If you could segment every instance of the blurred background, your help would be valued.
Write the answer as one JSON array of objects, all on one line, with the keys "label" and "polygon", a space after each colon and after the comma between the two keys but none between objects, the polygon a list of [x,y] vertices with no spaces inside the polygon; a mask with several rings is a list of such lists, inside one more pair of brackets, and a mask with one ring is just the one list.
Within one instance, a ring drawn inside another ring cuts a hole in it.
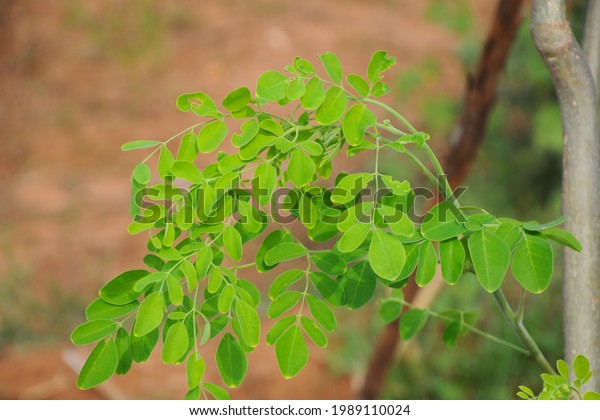
[{"label": "blurred background", "polygon": [[[76,371],[90,349],[75,349],[67,340],[73,328],[84,320],[84,310],[102,284],[124,270],[140,267],[146,239],[128,235],[130,172],[145,152],[120,152],[120,145],[134,139],[165,139],[194,122],[194,116],[176,111],[175,100],[179,94],[201,90],[218,99],[243,84],[253,89],[258,75],[268,69],[281,69],[298,55],[316,62],[317,54],[331,50],[339,56],[347,73],[364,73],[372,52],[383,48],[398,59],[387,79],[394,91],[384,100],[398,109],[418,128],[431,134],[434,149],[442,154],[460,111],[467,75],[473,71],[497,3],[493,0],[301,0],[132,0],[58,0],[50,2],[31,0],[0,0],[0,283],[0,399],[87,398],[182,398],[186,391],[183,366],[163,366],[157,356],[94,390],[82,392],[75,388]],[[498,100],[491,116],[485,141],[468,179],[469,190],[460,199],[465,203],[476,203],[496,214],[546,222],[559,214],[562,141],[560,116],[548,75],[529,38],[526,5],[524,18],[498,89]],[[443,326],[431,321],[388,375],[382,397],[407,399],[436,398],[496,399],[513,398],[519,384],[537,385],[540,371],[522,356],[472,335],[459,340],[457,349],[446,349],[441,338]],[[354,313],[339,311],[340,326],[326,352],[313,347],[309,365],[298,377],[287,381],[279,376],[272,348],[262,344],[250,357],[250,372],[242,387],[231,394],[235,398],[354,398],[381,326],[375,304]],[[548,293],[528,300],[526,323],[552,361],[562,354],[560,256],[558,252],[555,278]],[[454,308],[481,311],[478,327],[513,341],[491,297],[468,281],[443,289],[433,304],[434,309]],[[413,180],[414,168],[386,160],[385,171]],[[576,34],[582,20],[584,1],[571,1],[570,10]],[[519,292],[514,281],[508,280],[506,293],[516,299]],[[207,374],[217,378],[213,363]]]}]

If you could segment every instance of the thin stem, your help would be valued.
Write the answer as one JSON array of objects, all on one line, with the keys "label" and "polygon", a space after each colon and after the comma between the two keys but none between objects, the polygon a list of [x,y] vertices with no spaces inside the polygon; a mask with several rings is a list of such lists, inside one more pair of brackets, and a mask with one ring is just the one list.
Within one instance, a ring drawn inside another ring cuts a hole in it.
[{"label": "thin stem", "polygon": [[409,130],[412,134],[416,134],[418,131],[411,125],[409,121],[394,109],[386,104],[376,100],[369,98],[363,98],[362,101],[374,104],[386,110],[404,124]]},{"label": "thin stem", "polygon": [[504,316],[525,346],[529,349],[531,356],[545,372],[552,374],[556,374],[555,370],[543,354],[534,339],[533,339],[521,320],[519,320],[500,288],[493,293],[493,294]]}]

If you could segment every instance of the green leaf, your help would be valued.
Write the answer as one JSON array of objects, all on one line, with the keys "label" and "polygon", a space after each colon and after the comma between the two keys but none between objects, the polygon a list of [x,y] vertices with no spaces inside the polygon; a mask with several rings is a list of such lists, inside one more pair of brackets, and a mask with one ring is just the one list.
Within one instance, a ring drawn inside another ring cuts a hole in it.
[{"label": "green leaf", "polygon": [[419,245],[418,264],[415,280],[418,286],[422,287],[429,283],[433,278],[436,272],[437,260],[435,249],[431,241],[424,241]]},{"label": "green leaf", "polygon": [[305,109],[310,110],[318,109],[325,99],[326,95],[325,90],[321,81],[318,77],[313,77],[307,82],[305,92],[301,99],[301,104]]},{"label": "green leaf", "polygon": [[315,69],[313,65],[308,61],[297,56],[294,60],[294,68],[302,74],[315,74]]},{"label": "green leaf", "polygon": [[276,102],[286,98],[287,88],[287,77],[279,72],[271,70],[263,73],[258,79],[256,89],[256,94],[258,98]]},{"label": "green leaf", "polygon": [[159,145],[163,143],[159,141],[147,140],[134,140],[136,141],[131,141],[126,143],[121,146],[121,151],[126,151],[142,149],[154,147]]},{"label": "green leaf", "polygon": [[[138,363],[142,363],[148,359],[157,342],[158,342],[159,334],[158,328],[157,328],[142,337],[139,337],[133,334],[130,337],[130,350],[134,361]],[[135,331],[135,323],[133,329]]]},{"label": "green leaf", "polygon": [[264,259],[266,265],[273,266],[281,262],[298,258],[306,255],[306,249],[301,245],[297,243],[293,242],[284,242],[286,243],[281,243],[271,249],[265,254]]},{"label": "green leaf", "polygon": [[577,355],[573,362],[573,367],[576,378],[581,381],[587,376],[590,371],[590,364],[587,358],[582,355]]},{"label": "green leaf", "polygon": [[370,81],[374,84],[381,80],[381,73],[387,70],[396,63],[396,59],[394,57],[388,56],[386,51],[380,50],[373,54],[368,66],[368,77]]},{"label": "green leaf", "polygon": [[343,89],[337,86],[331,86],[327,91],[323,103],[318,108],[315,115],[315,118],[318,123],[322,125],[330,125],[340,120],[346,109],[348,101],[346,97]]},{"label": "green leaf", "polygon": [[301,277],[302,278],[305,272],[299,269],[292,269],[281,274],[274,280],[269,289],[269,295],[270,299],[274,300],[291,285],[298,281]]},{"label": "green leaf", "polygon": [[115,277],[100,289],[99,293],[101,298],[108,303],[115,305],[125,305],[136,300],[141,294],[141,292],[135,291],[134,287],[138,280],[151,273],[145,270],[131,270],[122,273]]},{"label": "green leaf", "polygon": [[117,329],[118,325],[115,321],[103,319],[105,320],[96,320],[87,322],[80,325],[72,332],[70,339],[76,345],[83,345],[95,342],[109,335]]},{"label": "green leaf", "polygon": [[77,387],[83,390],[92,388],[109,379],[116,371],[118,363],[118,353],[115,343],[111,338],[98,343],[89,355],[80,372],[77,381]]},{"label": "green leaf", "polygon": [[465,232],[465,226],[457,219],[461,215],[457,208],[449,201],[444,201],[433,207],[427,214],[421,227],[421,232],[424,237],[432,241],[441,241],[453,238]]},{"label": "green leaf", "polygon": [[368,184],[375,176],[371,173],[354,173],[346,176],[340,179],[331,195],[331,201],[336,204],[345,204],[351,201],[359,194],[363,191]]},{"label": "green leaf", "polygon": [[322,155],[324,151],[322,146],[318,143],[314,141],[303,141],[299,143],[298,142],[298,146],[308,153],[309,155],[317,157],[318,156]]},{"label": "green leaf", "polygon": [[317,272],[310,273],[311,280],[316,288],[326,301],[335,306],[340,306],[346,304],[346,298],[342,282],[334,280],[330,277],[323,273]]},{"label": "green leaf", "polygon": [[302,370],[307,363],[309,358],[308,348],[301,331],[298,326],[293,326],[286,331],[275,343],[275,349],[277,362],[282,375],[287,379],[294,377]]},{"label": "green leaf", "polygon": [[178,306],[183,303],[183,290],[181,285],[179,279],[178,279],[172,275],[167,275],[167,287],[169,299],[171,303]]},{"label": "green leaf", "polygon": [[196,288],[198,281],[198,274],[195,267],[189,260],[185,259],[181,264],[180,268],[182,272],[187,279],[188,291],[191,292]]},{"label": "green leaf", "polygon": [[341,275],[346,272],[347,266],[345,262],[339,255],[329,251],[325,251],[323,252],[313,253],[311,256],[313,263],[320,269],[324,272],[330,275]]},{"label": "green leaf", "polygon": [[510,249],[504,240],[494,233],[484,229],[473,233],[468,240],[468,246],[476,274],[480,282],[485,290],[491,293],[499,288],[504,278],[510,262]]},{"label": "green leaf", "polygon": [[369,94],[369,85],[367,81],[359,75],[353,74],[349,74],[346,78],[348,84],[362,97],[367,97]]},{"label": "green leaf", "polygon": [[206,276],[208,272],[211,267],[213,258],[213,252],[211,246],[205,246],[199,250],[196,256],[195,267],[198,277],[201,281]]},{"label": "green leaf", "polygon": [[511,270],[514,276],[525,289],[532,293],[540,293],[547,289],[551,281],[553,269],[553,253],[552,248],[547,239],[543,235],[524,232],[523,237],[516,247],[512,259]]},{"label": "green leaf", "polygon": [[242,257],[242,241],[240,233],[232,226],[229,225],[225,227],[223,234],[223,242],[226,250],[230,257],[236,261],[240,261]]},{"label": "green leaf", "polygon": [[210,293],[216,293],[220,288],[224,280],[223,273],[222,275],[221,271],[216,267],[211,270],[206,290]]},{"label": "green leaf", "polygon": [[154,292],[146,297],[139,307],[133,332],[134,335],[140,337],[149,333],[159,326],[163,319],[164,315],[163,297],[161,292]]},{"label": "green leaf", "polygon": [[173,364],[177,363],[187,351],[189,343],[189,338],[187,330],[184,324],[181,322],[175,324],[169,328],[167,334],[162,351],[162,361],[166,364]]},{"label": "green leaf", "polygon": [[582,400],[600,400],[600,393],[599,393],[592,391],[587,391],[583,396]]},{"label": "green leaf", "polygon": [[273,345],[289,327],[296,323],[297,319],[297,315],[288,315],[288,316],[281,318],[273,325],[269,331],[266,336],[266,341],[268,345]]},{"label": "green leaf", "polygon": [[116,369],[116,373],[120,375],[126,374],[131,368],[133,361],[132,355],[130,349],[130,339],[128,331],[121,327],[117,330],[115,344],[117,350],[118,356],[118,364]]},{"label": "green leaf", "polygon": [[170,170],[171,174],[178,178],[186,180],[191,182],[194,184],[199,184],[203,182],[204,178],[199,168],[194,164],[188,161],[178,160],[172,163]]},{"label": "green leaf", "polygon": [[542,234],[548,238],[553,240],[574,250],[578,252],[581,252],[583,248],[580,242],[569,232],[562,229],[556,228],[549,229],[542,230]]},{"label": "green leaf", "polygon": [[227,314],[231,308],[233,301],[235,297],[235,291],[234,287],[230,284],[226,284],[219,296],[218,305],[218,309],[221,314]]},{"label": "green leaf", "polygon": [[381,81],[374,84],[371,90],[371,95],[375,97],[379,97],[384,95],[390,92],[392,88],[386,83]]},{"label": "green leaf", "polygon": [[103,299],[97,298],[89,304],[85,311],[87,320],[90,321],[105,319],[103,320],[118,318],[131,312],[139,306],[139,301],[134,301],[124,305],[113,305],[104,301]]},{"label": "green leaf", "polygon": [[327,338],[325,334],[317,324],[312,320],[302,315],[300,319],[303,329],[309,338],[319,347],[324,348],[327,346],[328,342]]},{"label": "green leaf", "polygon": [[186,374],[188,385],[188,389],[193,389],[199,385],[203,377],[206,370],[206,364],[204,359],[197,353],[193,352],[187,360],[186,367]]},{"label": "green leaf", "polygon": [[405,341],[410,339],[425,326],[430,313],[426,310],[418,309],[411,309],[404,314],[400,319],[400,323],[399,327],[400,337]]},{"label": "green leaf", "polygon": [[382,303],[379,309],[379,314],[382,320],[386,323],[390,323],[399,317],[402,311],[403,306],[401,301],[394,299],[385,299]]},{"label": "green leaf", "polygon": [[277,136],[283,136],[284,132],[282,126],[277,121],[270,119],[265,119],[260,122],[260,126],[263,130],[271,133]]},{"label": "green leaf", "polygon": [[332,332],[336,329],[337,323],[334,312],[332,310],[324,301],[312,295],[307,295],[307,302],[311,313],[314,319],[327,331]]},{"label": "green leaf", "polygon": [[405,263],[406,257],[404,247],[400,241],[382,230],[378,228],[374,232],[369,249],[369,262],[374,272],[379,276],[387,280],[394,280],[399,276]]},{"label": "green leaf", "polygon": [[240,299],[236,300],[235,313],[239,322],[244,342],[250,347],[253,348],[258,345],[260,337],[260,319],[257,312],[251,305]]},{"label": "green leaf", "polygon": [[164,145],[160,148],[160,152],[157,166],[160,177],[164,180],[168,176],[170,175],[170,169],[175,159],[169,149]]},{"label": "green leaf", "polygon": [[268,309],[267,314],[270,319],[274,319],[280,316],[294,307],[300,300],[302,296],[301,292],[295,291],[288,291],[281,294],[270,304]]},{"label": "green leaf", "polygon": [[220,121],[213,121],[202,127],[198,134],[197,141],[198,151],[202,153],[210,153],[217,149],[221,144],[228,133],[228,129],[224,122]]},{"label": "green leaf", "polygon": [[270,202],[273,191],[275,188],[277,180],[277,171],[270,163],[264,162],[256,167],[254,174],[253,189],[254,187],[254,195],[256,199],[261,206],[265,206]]},{"label": "green leaf", "polygon": [[344,291],[346,299],[346,306],[350,309],[356,309],[366,304],[371,299],[374,294],[377,283],[377,278],[374,271],[367,261],[362,261],[349,268],[344,276],[342,276],[341,281]]},{"label": "green leaf", "polygon": [[365,131],[377,121],[376,115],[362,104],[357,103],[351,107],[345,115],[342,122],[342,131],[348,143],[353,146],[357,146],[363,143]]},{"label": "green leaf", "polygon": [[337,247],[340,251],[344,253],[348,253],[353,251],[357,249],[364,241],[368,235],[370,231],[370,225],[365,223],[358,223],[351,226],[340,238],[337,243]]},{"label": "green leaf", "polygon": [[184,161],[193,162],[196,158],[198,153],[196,141],[197,142],[196,136],[193,131],[191,131],[181,137],[179,149],[177,155],[177,160]]},{"label": "green leaf", "polygon": [[312,179],[315,172],[315,166],[314,161],[299,149],[295,149],[291,154],[289,161],[287,172],[287,178],[297,186],[301,187],[309,183]]},{"label": "green leaf", "polygon": [[444,330],[443,336],[443,340],[446,345],[450,348],[457,348],[457,340],[461,331],[462,327],[462,320],[453,320],[446,323]]},{"label": "green leaf", "polygon": [[232,112],[241,110],[243,108],[249,103],[251,99],[251,95],[249,89],[245,87],[241,87],[232,91],[225,96],[222,103],[224,108]]},{"label": "green leaf", "polygon": [[205,382],[203,385],[206,391],[210,393],[216,400],[230,400],[230,396],[228,392],[224,389],[216,384],[208,383]]},{"label": "green leaf", "polygon": [[243,123],[240,127],[242,131],[242,134],[237,134],[237,133],[232,136],[232,143],[234,146],[239,148],[244,146],[254,139],[259,132],[260,128],[259,123],[254,119],[252,119]]},{"label": "green leaf", "polygon": [[569,369],[568,365],[564,360],[560,359],[556,361],[556,364],[558,373],[559,373],[561,377],[568,381],[569,379]]},{"label": "green leaf", "polygon": [[330,52],[325,53],[319,56],[325,70],[331,80],[337,83],[341,82],[343,74],[342,71],[342,67],[339,58],[334,54]]},{"label": "green leaf", "polygon": [[151,177],[151,172],[149,167],[146,163],[142,162],[138,164],[137,164],[134,169],[132,174],[136,181],[141,184],[146,184],[150,181]]},{"label": "green leaf", "polygon": [[206,94],[202,92],[197,92],[195,93],[180,95],[177,99],[177,108],[182,111],[186,112],[190,110],[200,116],[214,117],[220,115],[213,100]]},{"label": "green leaf", "polygon": [[221,340],[217,349],[216,356],[217,366],[222,379],[225,384],[230,387],[236,387],[240,385],[246,375],[247,369],[247,359],[244,350],[231,334],[227,331]]},{"label": "green leaf", "polygon": [[293,78],[289,83],[287,87],[287,97],[291,100],[296,100],[301,98],[304,94],[306,90],[305,85],[302,79],[298,78]]},{"label": "green leaf", "polygon": [[283,230],[275,230],[267,235],[263,241],[257,252],[255,257],[256,267],[257,271],[263,273],[268,271],[277,265],[269,265],[265,263],[264,259],[267,252],[272,249],[276,247],[281,243],[288,243],[293,241],[293,237],[287,232]]},{"label": "green leaf", "polygon": [[451,285],[456,284],[462,275],[466,254],[463,244],[457,237],[439,242],[439,249],[440,255],[442,276],[447,283]]}]

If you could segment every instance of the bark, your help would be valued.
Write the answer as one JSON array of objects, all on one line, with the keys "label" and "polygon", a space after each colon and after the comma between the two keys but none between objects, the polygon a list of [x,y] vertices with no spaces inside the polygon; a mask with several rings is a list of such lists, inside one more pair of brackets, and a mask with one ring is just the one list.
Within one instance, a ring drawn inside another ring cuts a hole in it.
[{"label": "bark", "polygon": [[586,17],[584,29],[583,45],[582,46],[585,55],[588,61],[592,75],[596,84],[597,92],[600,92],[600,87],[598,84],[598,79],[600,71],[600,2],[596,0],[588,0],[586,13]]},{"label": "bark", "polygon": [[[450,184],[455,187],[461,184],[468,172],[482,143],[489,114],[495,101],[497,81],[504,67],[512,43],[520,23],[523,0],[499,0],[493,22],[485,42],[475,75],[468,79],[462,114],[449,140],[450,148],[444,159],[444,164]],[[399,340],[398,329],[399,321],[397,320],[383,328],[374,349],[359,396],[362,399],[373,399],[378,397],[385,382],[386,376],[392,364]],[[405,298],[411,302],[418,290],[413,281],[405,289]]]},{"label": "bark", "polygon": [[564,0],[534,0],[531,25],[531,31],[534,42],[552,76],[561,109],[564,139],[563,192],[563,212],[566,217],[565,228],[575,235],[583,244],[583,252],[579,254],[569,249],[565,249],[564,280],[563,292],[564,298],[564,317],[565,357],[570,364],[577,354],[584,354],[590,361],[591,367],[596,373],[588,384],[587,389],[600,389],[600,303],[600,279],[598,267],[600,263],[600,174],[600,134],[598,122],[598,102],[596,86],[592,72],[583,51],[578,44],[567,21]]}]

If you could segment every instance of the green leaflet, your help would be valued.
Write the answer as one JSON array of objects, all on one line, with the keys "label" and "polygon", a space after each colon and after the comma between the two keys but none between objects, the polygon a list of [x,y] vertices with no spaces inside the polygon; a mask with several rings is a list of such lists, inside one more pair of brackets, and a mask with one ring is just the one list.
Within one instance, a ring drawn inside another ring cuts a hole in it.
[{"label": "green leaflet", "polygon": [[237,299],[235,307],[235,311],[234,311],[239,322],[244,342],[250,347],[253,348],[258,345],[260,336],[260,319],[255,309],[249,304],[242,300]]},{"label": "green leaflet", "polygon": [[102,319],[113,319],[118,318],[131,312],[139,306],[139,301],[134,301],[124,305],[113,305],[106,302],[101,298],[96,298],[85,310],[87,320],[90,321]]},{"label": "green leaflet", "polygon": [[203,385],[206,391],[210,394],[217,400],[230,400],[230,398],[229,394],[226,390],[219,386],[215,384],[205,382]]},{"label": "green leaflet", "polygon": [[[141,363],[147,360],[155,346],[158,341],[159,336],[158,327],[149,333],[141,337],[135,336],[133,333],[130,337],[130,350],[134,361]],[[133,330],[135,330],[135,322],[134,324]]]},{"label": "green leaflet", "polygon": [[319,347],[324,348],[327,346],[328,342],[327,338],[325,334],[317,324],[312,320],[304,316],[303,315],[300,319],[302,327],[307,336]]},{"label": "green leaflet", "polygon": [[546,290],[549,285],[552,278],[554,257],[552,248],[546,238],[540,234],[524,232],[521,240],[516,247],[513,256],[511,266],[511,270],[514,276],[521,285],[529,292],[538,294]]},{"label": "green leaflet", "polygon": [[331,86],[327,91],[323,103],[318,108],[315,117],[317,122],[322,125],[329,125],[339,121],[346,109],[348,101],[342,88],[335,86]]},{"label": "green leaflet", "polygon": [[121,150],[124,151],[128,151],[149,148],[154,147],[162,144],[163,143],[159,141],[147,140],[134,140],[136,141],[131,141],[126,143],[121,146]]},{"label": "green leaflet", "polygon": [[465,232],[465,227],[459,220],[460,213],[456,207],[451,202],[443,201],[432,208],[427,214],[421,227],[421,232],[424,237],[432,241],[441,241],[455,237]]},{"label": "green leaflet", "polygon": [[254,172],[253,189],[254,196],[255,198],[261,206],[265,206],[270,202],[272,193],[275,188],[277,180],[277,171],[270,163],[265,162],[256,167]]},{"label": "green leaflet", "polygon": [[346,139],[350,145],[357,146],[361,144],[364,138],[365,131],[376,122],[376,115],[362,104],[357,103],[350,108],[346,113],[343,119],[342,126],[342,130]]},{"label": "green leaflet", "polygon": [[369,262],[374,272],[379,276],[387,280],[394,280],[399,276],[405,263],[406,256],[403,244],[397,239],[386,233],[382,230],[378,228],[374,232],[369,249]]},{"label": "green leaflet", "polygon": [[240,385],[244,378],[247,371],[247,360],[245,352],[240,345],[228,331],[222,338],[217,349],[216,356],[217,366],[222,379],[225,384],[230,387],[236,387]]},{"label": "green leaflet", "polygon": [[303,276],[305,272],[299,269],[292,269],[281,274],[274,280],[269,289],[269,297],[273,300],[275,299],[291,285],[298,281]]},{"label": "green leaflet", "polygon": [[294,307],[300,300],[302,296],[301,292],[295,291],[288,291],[281,294],[270,304],[268,309],[267,314],[270,319],[274,319],[280,316]]},{"label": "green leaflet", "polygon": [[286,243],[281,243],[277,246],[274,247],[267,252],[264,257],[265,265],[273,266],[281,262],[298,258],[304,256],[307,252],[305,248],[301,245],[297,243],[293,242],[284,242]]},{"label": "green leaflet", "polygon": [[324,53],[326,54],[319,55],[319,57],[328,76],[329,76],[331,80],[337,83],[341,82],[343,76],[342,67],[338,57],[334,54],[330,52]]},{"label": "green leaflet", "polygon": [[186,364],[186,374],[188,385],[188,389],[193,389],[199,385],[204,375],[206,368],[206,364],[204,359],[197,353],[193,352],[188,358]]},{"label": "green leaflet", "polygon": [[394,299],[385,299],[381,304],[379,310],[379,314],[382,320],[386,323],[390,323],[399,317],[402,311],[403,306],[401,301]]},{"label": "green leaflet", "polygon": [[226,284],[219,296],[218,305],[218,309],[221,314],[227,314],[231,308],[233,302],[235,297],[235,291],[234,287],[230,284]]},{"label": "green leaflet", "polygon": [[77,387],[83,390],[92,388],[109,379],[116,371],[118,363],[118,353],[115,343],[111,338],[98,343],[89,355],[80,372],[77,381]]},{"label": "green leaflet", "polygon": [[226,95],[222,102],[224,108],[232,112],[241,110],[243,108],[250,102],[251,98],[249,89],[245,87],[241,87],[232,91]]},{"label": "green leaflet", "polygon": [[350,309],[356,309],[367,303],[373,297],[377,283],[377,278],[375,273],[367,261],[362,261],[348,268],[348,269],[345,275],[341,277],[341,282],[346,298],[346,306]]},{"label": "green leaflet", "polygon": [[147,296],[141,304],[138,310],[134,327],[133,332],[134,335],[140,337],[149,333],[159,326],[163,319],[164,315],[164,307],[162,294],[159,292],[154,292]]},{"label": "green leaflet", "polygon": [[287,379],[294,377],[302,370],[307,363],[309,358],[308,348],[301,331],[298,326],[294,326],[285,331],[275,344],[275,350],[277,362],[282,375]]},{"label": "green leaflet", "polygon": [[193,162],[196,158],[198,153],[197,146],[197,140],[195,134],[191,131],[181,137],[180,145],[178,151],[177,156],[177,160],[182,161]]},{"label": "green leaflet", "polygon": [[331,195],[331,201],[336,204],[345,204],[350,202],[366,188],[367,184],[373,180],[374,176],[372,173],[357,173],[348,175],[340,179]]},{"label": "green leaflet", "polygon": [[304,82],[299,78],[295,78],[288,82],[287,91],[287,97],[291,100],[296,100],[301,98],[304,94],[306,90]]},{"label": "green leaflet", "polygon": [[194,93],[180,95],[177,99],[177,108],[182,111],[186,112],[190,110],[200,116],[217,117],[219,113],[213,100],[206,94],[202,92],[196,92]]},{"label": "green leaflet", "polygon": [[240,148],[244,146],[254,139],[259,132],[260,128],[259,123],[254,119],[245,122],[241,126],[242,133],[237,135],[237,133],[232,136],[232,144],[236,147]]},{"label": "green leaflet", "polygon": [[436,272],[437,260],[435,249],[431,241],[424,241],[419,247],[417,272],[415,278],[415,282],[421,287],[422,287],[429,283],[433,278]]},{"label": "green leaflet", "polygon": [[297,315],[289,315],[279,319],[274,325],[273,325],[269,331],[266,336],[266,341],[268,345],[272,345],[276,343],[276,342],[287,329],[294,324],[297,320]]},{"label": "green leaflet", "polygon": [[225,227],[223,234],[223,242],[226,250],[230,257],[236,261],[240,261],[242,257],[242,241],[240,233],[232,226],[229,225]]},{"label": "green leaflet", "polygon": [[331,309],[324,301],[312,295],[307,295],[307,301],[311,314],[315,320],[329,332],[333,332],[336,328],[337,324],[334,312]]},{"label": "green leaflet", "polygon": [[258,79],[256,89],[256,96],[261,99],[277,102],[285,98],[287,91],[287,77],[279,72],[271,70],[263,73]]},{"label": "green leaflet", "polygon": [[556,228],[549,229],[542,230],[542,234],[548,238],[553,240],[574,250],[578,252],[581,252],[583,248],[580,242],[569,232],[562,229]]},{"label": "green leaflet", "polygon": [[411,309],[404,314],[400,319],[399,329],[401,340],[407,340],[411,339],[414,335],[422,329],[425,325],[429,316],[429,312],[427,310],[415,309]]},{"label": "green leaflet", "polygon": [[184,324],[180,322],[173,325],[169,328],[167,334],[162,351],[162,361],[167,364],[174,364],[179,362],[179,361],[187,351],[189,343],[189,338],[187,330]]},{"label": "green leaflet", "polygon": [[382,77],[381,74],[395,64],[396,60],[394,57],[388,56],[386,51],[380,50],[375,52],[372,56],[370,61],[368,65],[368,77],[372,84],[375,84],[380,81]]},{"label": "green leaflet", "polygon": [[308,81],[305,88],[305,92],[301,99],[301,104],[305,109],[310,110],[318,109],[325,99],[326,93],[321,81],[318,77],[315,76]]},{"label": "green leaflet", "polygon": [[71,340],[73,344],[80,345],[90,344],[103,338],[109,335],[117,329],[118,324],[111,320],[101,319],[99,320],[89,321],[78,326],[71,334]]},{"label": "green leaflet", "polygon": [[172,164],[170,170],[171,174],[178,178],[186,180],[191,182],[195,184],[199,184],[203,182],[204,178],[201,171],[192,163],[187,161],[177,160]]},{"label": "green leaflet", "polygon": [[119,375],[123,375],[127,373],[130,369],[132,365],[133,361],[132,355],[130,349],[130,338],[128,332],[124,328],[120,327],[117,331],[116,335],[115,344],[117,350],[118,356],[118,364],[115,372]]},{"label": "green leaflet", "polygon": [[324,252],[315,253],[311,254],[311,258],[314,264],[325,273],[336,276],[337,275],[341,275],[345,273],[347,268],[346,262],[342,259],[339,255],[329,251],[322,251]]},{"label": "green leaflet", "polygon": [[220,121],[213,121],[203,126],[199,133],[198,132],[197,143],[198,151],[202,153],[210,153],[217,149],[221,144],[228,133],[228,129],[224,122]]},{"label": "green leaflet", "polygon": [[141,295],[141,292],[134,290],[134,287],[138,280],[151,273],[145,270],[130,270],[120,274],[114,278],[101,288],[99,293],[101,298],[108,303],[115,305],[124,305],[134,301]]},{"label": "green leaflet", "polygon": [[439,248],[441,264],[442,276],[447,283],[451,285],[456,284],[462,275],[466,255],[464,247],[461,241],[457,237],[439,242]]},{"label": "green leaflet", "polygon": [[486,291],[491,293],[499,288],[504,278],[510,262],[510,249],[504,240],[493,232],[484,229],[473,233],[469,238],[468,242],[468,246],[476,274],[480,282]]},{"label": "green leaflet", "polygon": [[346,76],[347,83],[362,97],[367,97],[369,94],[369,85],[367,81],[359,75],[354,74],[350,74]]},{"label": "green leaflet", "polygon": [[201,280],[205,278],[208,272],[211,267],[213,259],[213,254],[212,247],[208,246],[205,246],[199,250],[196,256],[195,267],[198,279]]},{"label": "green leaflet", "polygon": [[181,305],[183,301],[183,290],[181,285],[179,279],[178,279],[172,275],[167,275],[167,286],[169,301],[175,305]]},{"label": "green leaflet", "polygon": [[[333,279],[324,273],[316,272],[311,272],[310,277],[312,282],[323,298],[333,306],[343,306],[346,302],[346,297],[342,282]],[[348,270],[346,274],[347,275],[350,270]]]},{"label": "green leaflet", "polygon": [[283,230],[275,230],[267,235],[263,241],[256,254],[255,260],[256,264],[257,271],[263,273],[268,271],[278,264],[270,265],[266,264],[264,258],[268,251],[276,247],[281,243],[288,243],[293,241],[293,237],[287,232]]},{"label": "green leaflet", "polygon": [[297,186],[303,186],[307,184],[312,180],[315,170],[315,165],[312,159],[299,149],[295,149],[290,156],[287,174],[288,179]]},{"label": "green leaflet", "polygon": [[151,177],[151,172],[149,166],[144,162],[140,162],[142,163],[137,164],[134,169],[132,175],[137,182],[141,184],[146,184],[150,181]]},{"label": "green leaflet", "polygon": [[370,231],[370,225],[365,223],[358,223],[351,226],[340,238],[337,243],[338,250],[344,253],[348,253],[353,251],[357,249],[365,240],[367,236]]}]

